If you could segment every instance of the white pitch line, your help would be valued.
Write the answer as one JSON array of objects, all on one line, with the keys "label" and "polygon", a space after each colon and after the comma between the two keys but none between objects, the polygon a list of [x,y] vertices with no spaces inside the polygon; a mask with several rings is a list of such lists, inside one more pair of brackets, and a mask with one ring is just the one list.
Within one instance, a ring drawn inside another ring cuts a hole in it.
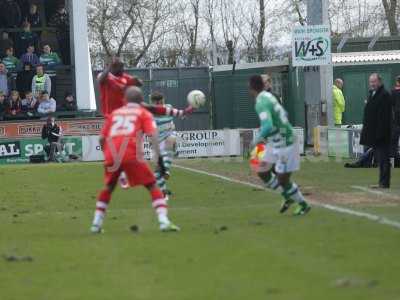
[{"label": "white pitch line", "polygon": [[[324,204],[313,202],[313,206],[314,205],[333,211],[358,217],[367,219],[371,221],[378,222],[376,223],[387,225],[395,228],[400,229],[400,222],[395,221],[376,215],[368,213],[358,211],[351,209],[341,207],[328,204]],[[235,183],[261,189],[266,189],[261,185],[255,184],[245,181],[235,179],[221,175],[213,173],[182,166],[175,164],[174,167],[188,171],[217,178],[228,182]]]},{"label": "white pitch line", "polygon": [[379,196],[385,197],[393,199],[395,199],[399,200],[400,198],[400,197],[399,197],[395,195],[378,190],[376,190],[361,186],[351,186],[351,188],[363,191],[364,192],[372,194]]}]

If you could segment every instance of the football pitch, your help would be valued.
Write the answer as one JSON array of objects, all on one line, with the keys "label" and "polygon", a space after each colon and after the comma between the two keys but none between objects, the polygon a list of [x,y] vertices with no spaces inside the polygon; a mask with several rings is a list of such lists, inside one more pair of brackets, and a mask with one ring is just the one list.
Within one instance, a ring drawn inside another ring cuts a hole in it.
[{"label": "football pitch", "polygon": [[[176,163],[188,169],[174,168],[169,184],[174,193],[169,202],[171,219],[183,229],[178,233],[159,233],[149,197],[144,189],[126,190],[118,189],[114,195],[104,226],[105,234],[91,236],[89,229],[93,214],[96,194],[102,183],[102,165],[97,163],[3,166],[0,170],[1,189],[0,200],[0,295],[1,300],[154,299],[220,300],[225,299],[316,299],[400,299],[400,171],[393,170],[393,188],[387,192],[369,190],[368,185],[376,183],[377,169],[343,169],[343,164],[332,161],[303,162],[301,171],[293,177],[305,194],[315,204],[309,215],[302,217],[279,214],[280,196],[257,188],[258,182],[252,177],[247,162],[234,159],[218,160],[181,160]],[[132,225],[138,225],[139,231],[129,230]]]}]

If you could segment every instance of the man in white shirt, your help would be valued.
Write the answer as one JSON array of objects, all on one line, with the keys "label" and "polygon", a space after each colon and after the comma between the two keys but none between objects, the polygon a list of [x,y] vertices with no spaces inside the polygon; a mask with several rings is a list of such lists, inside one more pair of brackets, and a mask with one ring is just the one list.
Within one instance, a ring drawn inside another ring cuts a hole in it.
[{"label": "man in white shirt", "polygon": [[38,108],[38,113],[47,115],[55,112],[56,110],[56,103],[55,99],[51,98],[50,97],[48,92],[47,91],[43,91],[40,96],[40,102]]}]

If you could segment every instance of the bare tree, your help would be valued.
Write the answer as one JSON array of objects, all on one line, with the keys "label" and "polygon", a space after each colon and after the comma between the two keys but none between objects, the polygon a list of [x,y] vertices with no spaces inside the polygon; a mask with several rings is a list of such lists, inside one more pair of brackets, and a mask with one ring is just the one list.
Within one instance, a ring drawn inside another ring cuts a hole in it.
[{"label": "bare tree", "polygon": [[228,0],[220,0],[219,7],[221,18],[221,25],[224,41],[228,54],[228,64],[233,64],[235,55],[236,48],[240,35],[239,29],[243,24],[242,19],[237,17],[240,10],[241,10],[239,2],[235,2]]},{"label": "bare tree", "polygon": [[259,0],[259,11],[260,23],[258,31],[257,40],[257,57],[258,61],[263,61],[264,59],[264,38],[266,22],[265,11],[265,4],[264,0]]},{"label": "bare tree", "polygon": [[397,4],[397,0],[382,0],[382,2],[384,9],[391,37],[392,36],[397,36],[399,35],[399,31],[397,22],[396,17],[396,11],[398,7]]},{"label": "bare tree", "polygon": [[99,40],[100,46],[108,58],[113,55],[121,56],[125,56],[130,65],[137,66],[144,57],[153,43],[162,38],[171,28],[168,27],[168,20],[171,14],[171,1],[165,0],[90,0],[89,23],[93,38]]}]

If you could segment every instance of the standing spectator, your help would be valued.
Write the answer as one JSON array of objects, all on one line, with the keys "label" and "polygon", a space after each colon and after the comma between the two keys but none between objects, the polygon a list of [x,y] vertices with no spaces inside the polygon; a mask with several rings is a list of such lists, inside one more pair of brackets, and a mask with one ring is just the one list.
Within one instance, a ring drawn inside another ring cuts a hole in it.
[{"label": "standing spectator", "polygon": [[67,92],[59,108],[59,110],[64,111],[75,111],[77,110],[77,106],[76,102],[72,93]]},{"label": "standing spectator", "polygon": [[14,46],[14,42],[9,38],[9,36],[8,32],[4,31],[3,31],[1,36],[0,43],[0,57],[4,57],[6,55],[6,51],[8,48],[12,48]]},{"label": "standing spectator", "polygon": [[28,63],[34,66],[40,64],[40,60],[38,56],[35,53],[35,49],[34,45],[29,45],[27,49],[26,48],[27,52],[21,56],[21,63],[24,64]]},{"label": "standing spectator", "polygon": [[19,34],[17,38],[16,45],[16,52],[17,56],[20,56],[24,53],[22,52],[27,50],[29,46],[33,45],[35,50],[36,46],[37,48],[39,38],[37,34],[36,33],[31,31],[31,26],[29,22],[24,22],[23,25],[23,32]]},{"label": "standing spectator", "polygon": [[32,82],[32,89],[31,89],[35,97],[39,98],[41,92],[45,91],[51,94],[51,80],[49,76],[49,75],[44,73],[44,68],[42,65],[38,65],[37,67],[36,65],[36,75],[33,77]]},{"label": "standing spectator", "polygon": [[22,15],[20,7],[16,1],[14,0],[4,0],[6,1],[2,1],[2,3],[0,7],[0,17],[1,27],[12,28],[18,27],[21,24],[22,20]]},{"label": "standing spectator", "polygon": [[385,89],[379,74],[375,73],[369,76],[369,82],[370,90],[368,99],[364,111],[363,126],[361,134],[360,143],[362,145],[373,148],[379,164],[379,188],[389,188],[390,186],[391,173],[390,158],[391,135],[392,117],[392,105],[391,96]]},{"label": "standing spectator", "polygon": [[51,98],[50,97],[48,92],[46,91],[42,91],[44,92],[41,92],[39,104],[38,109],[38,113],[47,115],[50,114],[54,113],[56,110],[56,103],[55,99]]},{"label": "standing spectator", "polygon": [[16,86],[18,91],[31,91],[32,85],[32,80],[35,74],[30,63],[25,63],[22,71],[18,72],[16,79]]},{"label": "standing spectator", "polygon": [[42,131],[42,139],[47,139],[49,143],[50,144],[45,147],[45,151],[49,157],[49,161],[55,161],[56,155],[56,153],[61,151],[62,147],[61,143],[62,131],[61,127],[56,124],[55,119],[54,117],[48,117],[46,124],[43,126]]},{"label": "standing spectator", "polygon": [[43,47],[43,53],[40,57],[40,63],[46,67],[51,68],[53,67],[61,64],[61,60],[57,53],[52,51],[51,47],[47,44],[46,43]]},{"label": "standing spectator", "polygon": [[271,75],[267,74],[263,74],[262,76],[261,74],[264,84],[265,88],[265,92],[266,91],[270,93],[277,99],[280,104],[282,104],[282,100],[280,96],[273,92],[272,84],[272,80]]},{"label": "standing spectator", "polygon": [[11,95],[10,95],[8,111],[9,115],[14,116],[16,116],[21,113],[22,108],[21,105],[21,99],[18,91],[13,90],[12,92],[11,90]]},{"label": "standing spectator", "polygon": [[4,117],[7,111],[8,111],[8,107],[5,95],[0,91],[0,121],[4,120]]},{"label": "standing spectator", "polygon": [[64,3],[60,3],[56,12],[50,19],[49,24],[51,26],[56,27],[56,33],[60,51],[61,51],[61,55],[65,65],[70,65],[71,61],[70,54],[70,39],[69,16]]},{"label": "standing spectator", "polygon": [[344,83],[342,79],[338,78],[334,81],[333,90],[333,109],[334,125],[340,127],[342,124],[342,117],[345,110],[345,99],[342,91]]},{"label": "standing spectator", "polygon": [[9,94],[9,76],[8,71],[3,63],[0,63],[0,91],[7,97]]},{"label": "standing spectator", "polygon": [[25,21],[30,23],[32,28],[36,28],[41,27],[42,24],[40,14],[38,10],[38,6],[36,4],[32,3],[29,7],[29,12],[27,15],[26,14]]},{"label": "standing spectator", "polygon": [[392,101],[394,120],[393,124],[392,145],[392,155],[393,153],[395,167],[400,167],[400,157],[399,148],[400,126],[400,76],[397,76],[396,81],[395,87],[392,91]]},{"label": "standing spectator", "polygon": [[8,70],[11,72],[17,71],[18,68],[19,70],[20,65],[20,61],[14,55],[14,49],[11,47],[6,50],[6,57],[4,57],[2,61],[6,68]]},{"label": "standing spectator", "polygon": [[33,115],[36,110],[37,112],[38,104],[37,99],[34,97],[31,91],[26,91],[25,94],[25,98],[21,100],[21,104],[22,112],[26,113],[28,116],[32,116]]}]

